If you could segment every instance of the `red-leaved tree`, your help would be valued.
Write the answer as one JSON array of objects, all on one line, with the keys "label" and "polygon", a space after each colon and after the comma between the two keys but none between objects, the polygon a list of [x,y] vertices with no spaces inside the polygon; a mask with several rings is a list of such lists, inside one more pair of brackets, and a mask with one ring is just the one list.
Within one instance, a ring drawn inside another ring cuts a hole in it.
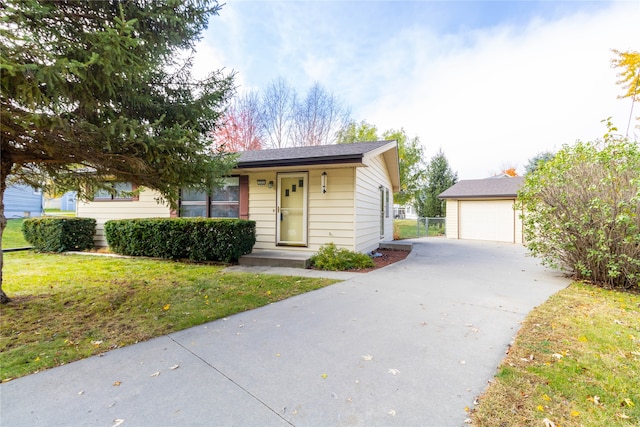
[{"label": "red-leaved tree", "polygon": [[213,135],[214,142],[216,146],[228,152],[233,152],[259,150],[264,147],[264,142],[262,136],[262,129],[259,111],[259,99],[257,94],[253,93],[248,93],[238,99],[227,111],[222,125],[216,129]]}]

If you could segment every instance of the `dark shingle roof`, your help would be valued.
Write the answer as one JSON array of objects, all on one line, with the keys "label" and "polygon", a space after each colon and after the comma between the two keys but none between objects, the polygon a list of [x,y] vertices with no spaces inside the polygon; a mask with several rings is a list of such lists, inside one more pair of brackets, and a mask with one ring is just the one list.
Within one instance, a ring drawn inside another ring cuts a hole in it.
[{"label": "dark shingle roof", "polygon": [[359,143],[287,148],[250,151],[241,152],[238,161],[237,168],[250,168],[284,166],[311,165],[350,163],[358,163],[362,162],[364,155],[370,152],[386,145],[394,141],[377,141],[375,142],[363,142]]},{"label": "dark shingle roof", "polygon": [[524,182],[524,177],[501,177],[499,178],[491,178],[472,180],[462,180],[457,183],[439,195],[440,200],[441,199],[485,198],[494,197],[515,197],[517,192]]}]

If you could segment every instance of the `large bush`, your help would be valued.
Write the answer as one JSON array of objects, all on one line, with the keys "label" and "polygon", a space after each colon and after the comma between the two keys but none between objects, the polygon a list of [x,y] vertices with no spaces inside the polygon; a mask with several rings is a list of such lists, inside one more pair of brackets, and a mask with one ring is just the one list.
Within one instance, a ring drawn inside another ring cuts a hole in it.
[{"label": "large bush", "polygon": [[48,252],[80,251],[94,248],[94,236],[96,228],[96,220],[91,218],[55,217],[26,218],[22,225],[22,231],[25,238],[37,251]]},{"label": "large bush", "polygon": [[196,261],[219,261],[228,262],[237,260],[241,256],[251,252],[256,240],[255,221],[229,219],[182,218],[152,218],[148,219],[129,219],[108,221],[105,225],[105,234],[109,245],[112,251],[123,255],[156,257],[174,259],[190,259]]},{"label": "large bush", "polygon": [[533,255],[540,256],[546,265],[567,268],[575,273],[577,278],[589,280],[607,286],[623,288],[636,288],[640,286],[640,148],[638,143],[608,133],[603,141],[579,142],[572,146],[564,146],[554,158],[544,163],[533,173],[527,175],[523,187],[518,195],[524,209],[524,232],[527,245]]}]

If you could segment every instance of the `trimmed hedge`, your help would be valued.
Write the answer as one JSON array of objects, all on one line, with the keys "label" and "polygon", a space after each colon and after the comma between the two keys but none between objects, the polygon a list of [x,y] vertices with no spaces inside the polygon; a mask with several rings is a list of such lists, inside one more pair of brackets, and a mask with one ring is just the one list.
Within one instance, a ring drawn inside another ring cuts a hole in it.
[{"label": "trimmed hedge", "polygon": [[185,218],[150,218],[148,219],[135,219],[113,220],[106,222],[104,229],[108,244],[112,251],[121,255],[155,257],[173,259],[189,259],[195,261],[218,261],[227,262],[236,261],[240,256],[250,253],[256,241],[255,221],[231,219]]},{"label": "trimmed hedge", "polygon": [[22,224],[22,232],[27,242],[31,244],[36,251],[47,252],[80,251],[95,248],[94,237],[96,229],[96,220],[92,218],[54,217],[39,217],[25,219]]}]

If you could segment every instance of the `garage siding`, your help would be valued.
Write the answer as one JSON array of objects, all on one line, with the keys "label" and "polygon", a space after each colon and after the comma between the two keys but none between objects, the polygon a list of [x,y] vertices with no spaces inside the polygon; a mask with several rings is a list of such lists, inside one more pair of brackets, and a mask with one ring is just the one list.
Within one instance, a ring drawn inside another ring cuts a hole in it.
[{"label": "garage siding", "polygon": [[445,232],[447,239],[459,239],[459,217],[458,208],[459,204],[458,200],[446,200],[446,205]]}]

